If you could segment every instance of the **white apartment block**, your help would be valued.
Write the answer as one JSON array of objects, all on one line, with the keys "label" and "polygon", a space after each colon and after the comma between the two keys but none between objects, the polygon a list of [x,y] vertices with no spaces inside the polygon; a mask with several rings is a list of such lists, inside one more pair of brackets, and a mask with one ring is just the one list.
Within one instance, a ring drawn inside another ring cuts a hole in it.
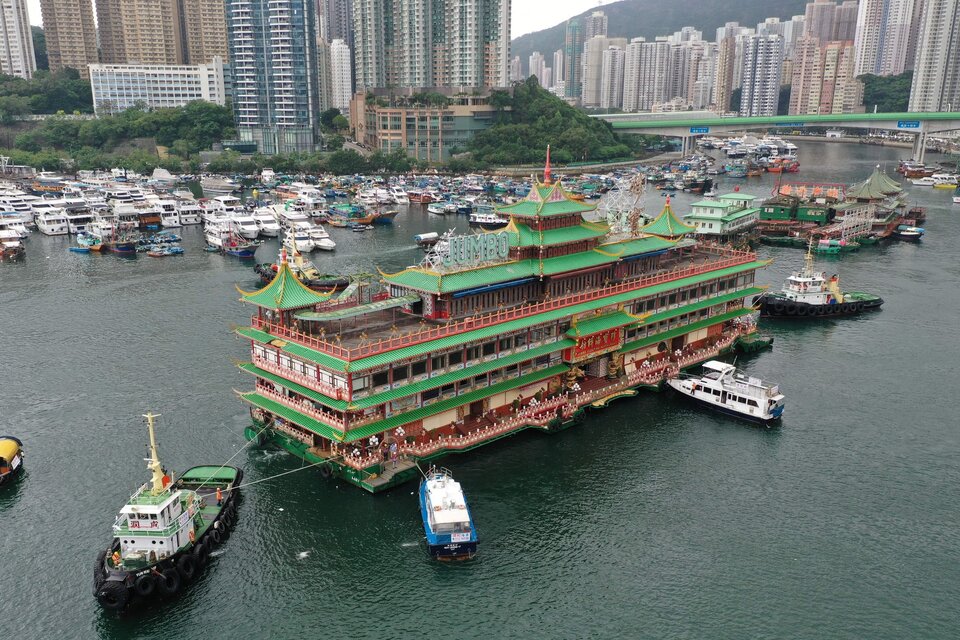
[{"label": "white apartment block", "polygon": [[865,74],[872,74],[880,76],[895,75],[902,73],[912,65],[907,63],[912,30],[917,28],[913,21],[916,0],[861,0],[858,11],[855,42],[856,56],[855,72],[857,76]]},{"label": "white apartment block", "polygon": [[926,0],[917,45],[916,63],[912,83],[909,110],[915,112],[960,111],[960,0]]},{"label": "white apartment block", "polygon": [[198,65],[143,65],[121,64],[90,64],[89,69],[94,109],[97,116],[114,114],[135,106],[145,106],[149,108],[181,107],[192,101],[201,100],[225,106],[226,96],[223,64],[221,58],[215,58],[211,63]]},{"label": "white apartment block", "polygon": [[352,71],[351,52],[349,47],[342,39],[334,39],[329,46],[330,74],[330,92],[331,106],[340,110],[342,114],[348,115],[352,96]]},{"label": "white apartment block", "polygon": [[744,51],[741,90],[740,116],[772,116],[777,114],[783,59],[783,39],[780,35],[762,36],[755,35],[744,38]]},{"label": "white apartment block", "polygon": [[670,45],[664,38],[653,42],[646,42],[644,38],[634,38],[626,48],[624,66],[623,110],[628,112],[649,111],[655,103],[667,102],[672,96],[667,95],[669,76]]},{"label": "white apartment block", "polygon": [[624,69],[625,52],[623,48],[618,46],[611,46],[603,52],[600,103],[600,107],[604,109],[618,109],[622,107],[623,101]]},{"label": "white apartment block", "polygon": [[36,63],[29,17],[26,6],[25,0],[0,0],[0,64],[0,70],[4,74],[30,79],[36,69]]}]

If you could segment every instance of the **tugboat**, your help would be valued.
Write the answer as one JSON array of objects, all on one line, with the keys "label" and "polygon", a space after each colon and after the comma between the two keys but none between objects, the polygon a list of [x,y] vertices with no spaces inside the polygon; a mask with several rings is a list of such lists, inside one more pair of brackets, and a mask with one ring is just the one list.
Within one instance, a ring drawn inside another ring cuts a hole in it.
[{"label": "tugboat", "polygon": [[23,470],[23,447],[22,443],[19,439],[12,436],[0,436],[0,486],[13,479]]},{"label": "tugboat", "polygon": [[682,376],[667,380],[667,385],[678,392],[704,406],[723,413],[759,423],[768,424],[781,418],[784,408],[784,395],[780,393],[778,386],[765,383],[758,378],[750,377],[738,373],[734,365],[718,361],[709,361],[702,365],[705,373],[701,376]]},{"label": "tugboat", "polygon": [[447,469],[433,467],[421,482],[419,496],[420,509],[430,555],[439,560],[455,560],[472,559],[477,551],[477,536],[469,509],[466,504],[461,485],[454,480]]},{"label": "tugboat", "polygon": [[878,309],[883,303],[883,299],[878,296],[861,292],[842,292],[839,287],[839,276],[835,274],[828,279],[823,272],[815,272],[813,268],[812,241],[806,254],[804,269],[791,275],[779,293],[763,293],[757,301],[762,317],[794,318],[832,317],[856,314],[864,311]]},{"label": "tugboat", "polygon": [[242,478],[242,471],[234,467],[199,466],[190,469],[173,482],[160,463],[154,431],[154,421],[159,415],[149,413],[144,416],[148,426],[150,453],[147,466],[151,473],[151,481],[141,486],[123,507],[113,527],[115,537],[110,547],[99,552],[94,568],[94,596],[106,610],[122,610],[134,601],[146,602],[175,595],[198,574],[207,561],[210,552],[226,540],[237,515],[237,489]]}]

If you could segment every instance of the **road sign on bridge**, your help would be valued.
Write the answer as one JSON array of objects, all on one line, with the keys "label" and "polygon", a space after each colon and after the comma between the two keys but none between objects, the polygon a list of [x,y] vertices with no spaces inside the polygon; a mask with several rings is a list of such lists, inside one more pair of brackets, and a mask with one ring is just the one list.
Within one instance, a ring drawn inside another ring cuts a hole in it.
[{"label": "road sign on bridge", "polygon": [[920,129],[920,121],[898,121],[897,125],[898,129]]},{"label": "road sign on bridge", "polygon": [[690,134],[705,134],[709,133],[710,129],[709,127],[690,127]]}]

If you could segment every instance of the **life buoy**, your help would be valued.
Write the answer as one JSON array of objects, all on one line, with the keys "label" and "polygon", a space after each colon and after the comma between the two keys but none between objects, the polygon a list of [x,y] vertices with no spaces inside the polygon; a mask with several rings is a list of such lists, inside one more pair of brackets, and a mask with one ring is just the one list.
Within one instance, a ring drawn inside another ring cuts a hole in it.
[{"label": "life buoy", "polygon": [[180,589],[182,582],[179,572],[174,568],[168,568],[162,572],[161,577],[157,584],[159,591],[163,594],[169,596],[176,594]]},{"label": "life buoy", "polygon": [[191,529],[188,535],[190,543],[194,543],[196,539],[195,530]]},{"label": "life buoy", "polygon": [[197,561],[192,554],[184,554],[177,560],[177,570],[180,574],[184,582],[190,582],[195,576],[198,569]]},{"label": "life buoy", "polygon": [[146,598],[152,596],[156,589],[157,583],[153,575],[148,573],[138,577],[134,584],[134,590],[139,597]]}]

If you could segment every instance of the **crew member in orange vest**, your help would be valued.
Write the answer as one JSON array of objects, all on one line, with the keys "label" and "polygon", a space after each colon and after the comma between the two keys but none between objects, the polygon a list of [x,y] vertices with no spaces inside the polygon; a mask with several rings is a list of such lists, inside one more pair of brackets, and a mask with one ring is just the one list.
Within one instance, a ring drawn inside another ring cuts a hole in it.
[{"label": "crew member in orange vest", "polygon": [[217,506],[221,506],[222,504],[222,492],[220,487],[217,487],[216,492]]}]

